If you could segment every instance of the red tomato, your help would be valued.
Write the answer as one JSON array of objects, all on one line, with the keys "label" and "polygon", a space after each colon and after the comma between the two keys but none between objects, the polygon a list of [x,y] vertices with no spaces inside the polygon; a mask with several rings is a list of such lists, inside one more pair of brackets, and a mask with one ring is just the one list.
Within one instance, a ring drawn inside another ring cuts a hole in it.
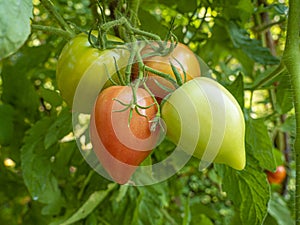
[{"label": "red tomato", "polygon": [[157,109],[151,96],[144,89],[138,88],[136,92],[136,103],[143,107],[151,106],[146,109],[138,108],[140,115],[133,109],[131,119],[129,125],[130,110],[133,107],[126,108],[125,104],[132,104],[133,100],[132,88],[128,86],[112,86],[102,91],[97,98],[93,112],[91,116],[90,132],[94,151],[102,165],[114,181],[118,183],[123,184],[127,182],[138,166],[151,152],[156,145],[158,138],[158,128],[153,132],[150,131],[150,120],[156,117]]},{"label": "red tomato", "polygon": [[[169,55],[163,56],[157,56],[147,57],[143,59],[143,63],[147,66],[153,69],[169,75],[175,80],[175,75],[173,71],[170,62],[174,65],[180,74],[183,82],[184,82],[184,75],[183,68],[186,74],[186,81],[190,80],[201,75],[200,65],[196,56],[187,46],[179,42],[176,47]],[[154,95],[159,99],[163,99],[169,92],[161,88],[157,83],[159,83],[169,89],[174,90],[175,88],[173,84],[164,78],[149,72],[148,73],[148,79],[146,83]],[[146,54],[150,53],[154,50],[150,46],[146,46],[141,52],[142,56]],[[134,68],[135,74],[137,73],[137,68]]]},{"label": "red tomato", "polygon": [[284,166],[283,165],[279,165],[281,166],[278,166],[275,172],[274,172],[267,171],[267,176],[269,183],[274,184],[281,184],[284,180],[286,177],[286,170]]}]

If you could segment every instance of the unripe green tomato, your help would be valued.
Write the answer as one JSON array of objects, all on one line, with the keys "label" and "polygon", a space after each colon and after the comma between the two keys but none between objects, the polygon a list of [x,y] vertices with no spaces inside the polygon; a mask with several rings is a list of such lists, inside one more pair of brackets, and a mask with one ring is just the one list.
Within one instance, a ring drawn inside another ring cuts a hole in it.
[{"label": "unripe green tomato", "polygon": [[173,92],[162,106],[161,110],[163,119],[167,126],[167,137],[189,154],[201,159],[200,168],[205,168],[212,162],[226,164],[237,170],[242,170],[245,166],[245,146],[244,142],[245,128],[243,113],[235,98],[225,88],[215,81],[209,78],[203,77],[199,77],[187,82]]},{"label": "unripe green tomato", "polygon": [[[119,49],[110,49],[100,50],[91,46],[88,40],[88,35],[81,33],[67,43],[60,54],[57,65],[56,76],[58,87],[63,98],[69,106],[73,106],[73,101],[76,89],[82,80],[82,87],[87,91],[85,92],[81,91],[79,97],[82,97],[82,101],[87,101],[88,98],[96,98],[102,87],[106,82],[108,77],[115,73],[115,66],[114,57],[117,64],[121,67],[127,63],[129,52]],[[123,42],[120,38],[111,35],[107,35],[108,41]],[[93,101],[85,107],[90,109],[93,105]],[[98,35],[93,32],[96,37]]]}]

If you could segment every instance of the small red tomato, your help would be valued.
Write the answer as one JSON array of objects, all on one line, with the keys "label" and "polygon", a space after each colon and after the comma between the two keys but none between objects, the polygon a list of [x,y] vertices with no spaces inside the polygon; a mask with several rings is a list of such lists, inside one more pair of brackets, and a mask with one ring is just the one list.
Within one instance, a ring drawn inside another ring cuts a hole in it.
[{"label": "small red tomato", "polygon": [[286,177],[286,170],[284,166],[282,165],[281,165],[277,167],[275,172],[267,171],[266,174],[267,172],[267,177],[270,184],[281,184],[284,180]]}]

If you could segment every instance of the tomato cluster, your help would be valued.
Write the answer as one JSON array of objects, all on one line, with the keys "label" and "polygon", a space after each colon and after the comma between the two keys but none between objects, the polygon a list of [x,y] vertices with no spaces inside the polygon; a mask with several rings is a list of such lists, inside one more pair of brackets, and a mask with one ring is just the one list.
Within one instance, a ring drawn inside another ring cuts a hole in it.
[{"label": "tomato cluster", "polygon": [[[62,96],[70,106],[75,104],[73,100],[77,90],[81,86],[88,90],[87,93],[80,92],[78,99],[82,99],[80,103],[91,114],[90,125],[90,136],[94,152],[102,166],[113,180],[121,184],[127,183],[137,168],[149,155],[159,143],[163,132],[166,130],[166,137],[172,141],[187,153],[201,159],[201,164],[203,168],[212,162],[223,163],[239,170],[243,169],[245,165],[244,136],[245,128],[243,114],[236,100],[227,90],[215,81],[201,76],[200,65],[197,58],[191,50],[180,42],[167,54],[156,54],[157,44],[147,45],[139,52],[142,62],[133,63],[129,79],[119,66],[124,66],[130,57],[130,51],[119,53],[111,49],[101,50],[92,47],[85,34],[80,34],[68,43],[63,50],[58,61],[57,76],[57,81]],[[93,105],[90,109],[85,103],[87,98],[90,98]],[[108,36],[107,38],[114,41],[123,42],[116,37]],[[164,121],[166,128],[160,124],[160,118]],[[124,81],[129,81],[124,86]]]}]

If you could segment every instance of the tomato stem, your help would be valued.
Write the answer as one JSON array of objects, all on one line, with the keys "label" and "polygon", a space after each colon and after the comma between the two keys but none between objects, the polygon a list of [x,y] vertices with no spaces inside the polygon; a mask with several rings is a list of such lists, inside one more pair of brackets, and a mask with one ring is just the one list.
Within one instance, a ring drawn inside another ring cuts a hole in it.
[{"label": "tomato stem", "polygon": [[151,68],[151,67],[145,65],[144,67],[146,72],[147,71],[162,77],[169,81],[173,84],[175,88],[178,87],[177,82],[168,74],[166,74],[164,73]]},{"label": "tomato stem", "polygon": [[64,39],[69,40],[73,38],[73,35],[69,32],[66,31],[59,28],[57,28],[50,26],[46,26],[42,25],[32,24],[31,26],[32,30],[34,30],[38,31],[38,30],[53,34],[60,36],[62,36]]},{"label": "tomato stem", "polygon": [[300,27],[300,0],[289,0],[289,8],[287,28],[287,35],[285,48],[282,59],[290,75],[291,82],[293,94],[293,99],[295,111],[296,121],[296,137],[294,145],[295,158],[296,166],[296,182],[295,205],[296,221],[296,225],[300,225],[300,63],[299,39]]}]

